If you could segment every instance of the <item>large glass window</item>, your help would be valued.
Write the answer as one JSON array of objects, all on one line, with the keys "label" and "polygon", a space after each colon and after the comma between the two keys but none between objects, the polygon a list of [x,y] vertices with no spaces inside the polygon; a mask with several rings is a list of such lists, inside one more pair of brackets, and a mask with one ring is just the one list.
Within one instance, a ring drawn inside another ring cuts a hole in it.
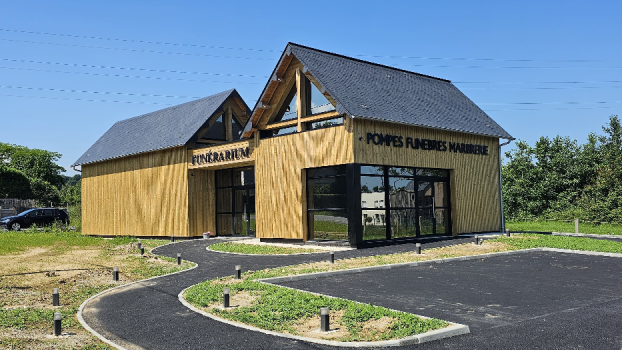
[{"label": "large glass window", "polygon": [[434,234],[451,234],[449,194],[449,171],[441,169],[424,169],[408,167],[398,167],[362,165],[360,181],[361,185],[361,213],[363,225],[363,240],[372,240],[392,238],[413,237]]},{"label": "large glass window", "polygon": [[334,166],[330,167],[316,168],[307,170],[307,201],[308,229],[309,239],[320,240],[348,240],[348,231],[347,192],[345,166]]}]

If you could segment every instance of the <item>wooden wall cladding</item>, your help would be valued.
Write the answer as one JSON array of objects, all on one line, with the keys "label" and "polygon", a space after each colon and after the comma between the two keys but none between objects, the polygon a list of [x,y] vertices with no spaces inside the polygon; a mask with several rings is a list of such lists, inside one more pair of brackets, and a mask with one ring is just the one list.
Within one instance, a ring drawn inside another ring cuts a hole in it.
[{"label": "wooden wall cladding", "polygon": [[[254,152],[255,144],[254,140],[240,140],[242,141],[231,142],[207,147],[192,149],[187,151],[187,155],[188,169],[208,169],[213,170],[218,169],[238,167],[253,165],[254,161]],[[205,162],[201,164],[195,162],[195,164],[192,163],[193,156],[198,155],[217,152],[219,154],[228,151],[242,149],[249,147],[249,157],[240,157],[239,159],[219,161],[209,162]]]},{"label": "wooden wall cladding", "polygon": [[124,235],[147,236],[188,236],[188,200],[187,153],[184,146],[115,159],[82,166],[82,232],[89,235]]},{"label": "wooden wall cladding", "polygon": [[[450,178],[453,234],[501,230],[500,198],[499,187],[499,142],[497,138],[445,131],[355,118],[353,122],[354,144],[354,159],[355,163],[416,167],[450,169]],[[488,155],[464,154],[447,151],[427,150],[379,145],[367,142],[367,132],[394,135],[423,139],[446,141],[448,146],[450,142],[484,145],[488,146]]]},{"label": "wooden wall cladding", "polygon": [[210,170],[197,169],[188,171],[188,202],[189,224],[189,236],[200,236],[205,232],[216,233],[215,219],[215,180],[214,171]]},{"label": "wooden wall cladding", "polygon": [[266,238],[306,239],[305,219],[306,197],[304,182],[305,178],[303,169],[349,163],[353,163],[352,133],[347,131],[345,126],[338,126],[271,138],[261,139],[259,146],[254,150],[256,191],[256,218],[257,237]]}]

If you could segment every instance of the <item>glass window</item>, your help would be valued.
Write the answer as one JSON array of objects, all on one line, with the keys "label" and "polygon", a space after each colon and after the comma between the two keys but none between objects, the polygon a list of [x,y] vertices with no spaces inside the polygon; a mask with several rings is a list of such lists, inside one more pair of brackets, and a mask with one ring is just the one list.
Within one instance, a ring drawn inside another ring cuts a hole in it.
[{"label": "glass window", "polygon": [[309,92],[311,95],[311,114],[317,114],[335,110],[335,108],[328,100],[318,89],[313,83],[311,83]]},{"label": "glass window", "polygon": [[346,211],[310,211],[308,214],[308,222],[310,239],[321,240],[348,240],[348,216]]},{"label": "glass window", "polygon": [[336,118],[332,119],[309,123],[307,123],[307,130],[313,130],[318,129],[325,128],[338,125],[342,125],[344,124],[343,117],[339,117],[341,118]]},{"label": "glass window", "polygon": [[390,176],[407,177],[411,177],[415,175],[415,170],[414,168],[400,167],[389,167],[388,170],[388,175]]},{"label": "glass window", "polygon": [[384,175],[384,167],[382,166],[361,166],[361,174],[364,175]]},{"label": "glass window", "polygon": [[417,195],[418,203],[419,207],[432,207],[432,198],[433,200],[432,191],[432,182],[422,181],[418,183]]},{"label": "glass window", "polygon": [[408,237],[412,237],[416,236],[417,217],[417,213],[416,209],[406,209],[402,210],[391,210],[391,237],[394,238]]},{"label": "glass window", "polygon": [[415,180],[412,178],[408,178],[392,177],[389,178],[390,186],[390,196],[389,194],[390,201],[389,205],[393,208],[413,208],[416,206],[415,201],[415,194],[414,187]]},{"label": "glass window", "polygon": [[231,177],[232,177],[231,169],[224,169],[226,170],[222,170],[216,171],[215,175],[216,181],[216,187],[228,187],[232,186],[232,181]]},{"label": "glass window", "polygon": [[336,209],[341,208],[345,209],[347,207],[346,178],[344,177],[331,177],[327,178],[323,178],[309,179],[307,184],[309,197],[308,209]]},{"label": "glass window", "polygon": [[45,209],[43,212],[43,216],[53,216],[54,214],[54,209]]},{"label": "glass window", "polygon": [[201,137],[205,139],[220,140],[225,140],[226,136],[225,124],[223,120],[223,115],[220,115],[217,119],[205,133],[205,134]]},{"label": "glass window", "polygon": [[339,166],[334,166],[318,168],[308,169],[307,174],[308,178],[315,178],[335,176],[345,176],[346,170],[344,165],[337,165]]},{"label": "glass window", "polygon": [[363,210],[362,215],[363,236],[363,240],[375,240],[386,239],[386,225],[385,218],[386,218],[384,210]]},{"label": "glass window", "polygon": [[416,175],[419,176],[425,176],[444,177],[448,177],[450,173],[446,170],[436,169],[417,169]]},{"label": "glass window", "polygon": [[362,208],[366,208],[367,206],[367,202],[366,201],[362,201]]},{"label": "glass window", "polygon": [[231,188],[223,188],[221,189],[217,189],[217,194],[216,199],[217,201],[216,206],[219,213],[228,213],[232,212],[232,192]]}]

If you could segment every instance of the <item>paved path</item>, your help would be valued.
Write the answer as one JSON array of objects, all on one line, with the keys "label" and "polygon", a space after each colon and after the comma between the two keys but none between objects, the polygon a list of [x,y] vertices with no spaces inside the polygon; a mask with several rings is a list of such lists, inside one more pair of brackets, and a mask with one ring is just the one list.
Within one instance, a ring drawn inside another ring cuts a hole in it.
[{"label": "paved path", "polygon": [[[247,256],[216,253],[205,250],[208,245],[220,241],[217,239],[180,242],[155,249],[154,253],[171,257],[175,257],[177,253],[182,253],[183,259],[199,263],[198,267],[192,270],[139,283],[105,294],[91,301],[83,311],[84,320],[95,330],[113,342],[130,349],[336,349],[332,347],[286,339],[227,325],[190,311],[178,301],[177,296],[183,289],[203,281],[233,274],[235,265],[242,265],[243,270],[255,270],[322,260],[327,259],[327,253],[286,256]],[[394,253],[414,250],[414,244],[400,244],[335,253],[336,259]],[[471,239],[460,238],[440,241],[426,240],[423,249],[467,242]]]}]

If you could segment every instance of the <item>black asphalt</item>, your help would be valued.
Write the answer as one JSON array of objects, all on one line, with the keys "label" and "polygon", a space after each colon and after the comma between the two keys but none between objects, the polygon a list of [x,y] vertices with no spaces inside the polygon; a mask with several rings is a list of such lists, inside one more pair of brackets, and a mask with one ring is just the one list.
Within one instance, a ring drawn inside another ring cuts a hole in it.
[{"label": "black asphalt", "polygon": [[622,349],[622,258],[546,252],[534,252],[416,267],[405,267],[282,283],[282,285],[383,306],[391,308],[470,325],[471,334],[418,345],[419,349]]},{"label": "black asphalt", "polygon": [[[177,296],[183,289],[203,281],[233,274],[235,265],[242,265],[243,270],[254,270],[323,260],[328,258],[328,253],[285,256],[246,256],[211,252],[206,250],[207,245],[220,241],[216,239],[185,241],[155,249],[153,253],[173,257],[182,252],[183,259],[199,263],[198,267],[192,270],[139,283],[106,294],[91,301],[83,311],[83,317],[91,327],[111,341],[128,348],[165,349],[335,349],[310,343],[295,341],[243,329],[218,322],[189,310],[178,301]],[[408,243],[335,253],[336,259],[403,252],[414,250],[414,240]],[[423,249],[467,242],[471,239],[460,238],[454,239],[431,239],[423,241]]]}]

